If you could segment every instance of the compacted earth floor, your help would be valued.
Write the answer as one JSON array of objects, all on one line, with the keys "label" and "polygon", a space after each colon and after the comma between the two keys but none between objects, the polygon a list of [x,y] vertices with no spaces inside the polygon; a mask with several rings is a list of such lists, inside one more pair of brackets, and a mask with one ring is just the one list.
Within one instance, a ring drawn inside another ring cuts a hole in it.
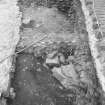
[{"label": "compacted earth floor", "polygon": [[[19,0],[19,5],[23,14],[23,20],[27,21],[27,18],[31,18],[28,23],[24,21],[21,27],[21,39],[17,47],[16,51],[17,55],[15,61],[14,60],[15,66],[15,72],[10,74],[12,75],[11,80],[11,90],[10,94],[6,96],[4,94],[5,100],[6,98],[7,105],[105,105],[105,99],[99,82],[97,76],[96,70],[93,61],[91,53],[88,42],[88,34],[86,30],[85,22],[85,18],[83,14],[79,0],[29,0]],[[45,35],[48,36],[40,42],[32,44],[35,40],[39,39]],[[29,47],[30,43],[32,46]]]}]

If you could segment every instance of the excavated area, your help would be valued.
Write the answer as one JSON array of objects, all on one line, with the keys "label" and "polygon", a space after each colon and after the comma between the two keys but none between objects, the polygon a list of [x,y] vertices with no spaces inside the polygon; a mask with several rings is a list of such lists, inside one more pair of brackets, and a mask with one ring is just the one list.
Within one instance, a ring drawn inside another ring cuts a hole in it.
[{"label": "excavated area", "polygon": [[70,43],[61,42],[58,46],[53,44],[53,47],[49,47],[42,49],[41,50],[38,54],[23,52],[18,55],[16,59],[16,67],[14,75],[14,77],[11,83],[11,87],[15,89],[14,90],[15,95],[13,98],[13,92],[9,98],[7,98],[7,105],[104,105],[104,97],[103,97],[101,88],[97,78],[94,66],[92,61],[92,57],[89,49],[88,44],[84,43],[74,45]]},{"label": "excavated area", "polygon": [[[88,35],[85,24],[85,19],[82,11],[80,2],[77,0],[47,0],[49,1],[43,0],[30,0],[30,2],[27,0],[20,0],[19,4],[21,8],[21,10],[24,14],[24,16],[30,16],[31,18],[30,22],[22,24],[21,29],[21,38],[16,50],[17,55],[15,61],[14,60],[15,66],[15,72],[11,74],[11,90],[8,95],[2,95],[6,98],[7,105],[105,105],[105,97],[103,96],[103,92],[97,77],[96,71],[92,57],[88,42]],[[46,35],[48,36],[44,39],[36,43],[36,41],[44,37]],[[23,12],[25,11],[30,11],[28,12]],[[35,42],[34,44],[31,43]]]}]

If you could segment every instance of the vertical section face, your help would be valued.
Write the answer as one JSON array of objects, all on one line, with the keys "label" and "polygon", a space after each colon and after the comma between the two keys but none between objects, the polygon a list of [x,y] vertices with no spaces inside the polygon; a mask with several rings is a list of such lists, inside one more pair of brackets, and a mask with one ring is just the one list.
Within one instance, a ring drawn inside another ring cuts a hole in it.
[{"label": "vertical section face", "polygon": [[[0,58],[1,60],[8,56],[12,53],[14,53],[11,51],[14,51],[15,47],[13,46],[17,46],[16,45],[19,40],[19,29],[21,22],[21,18],[18,6],[15,4],[17,4],[16,1],[12,1],[14,2],[5,2],[4,4],[0,4],[0,11],[1,9],[0,20],[1,20],[0,22],[1,26],[0,24],[0,31],[1,29],[0,34],[1,39],[0,42],[0,51],[1,49]],[[8,55],[7,53],[8,51]]]},{"label": "vertical section face", "polygon": [[19,40],[19,29],[21,22],[21,16],[19,11],[19,7],[15,4],[17,4],[17,1],[16,0],[12,1],[14,0],[9,1],[11,0],[4,0],[0,1],[0,63],[1,61],[0,66],[0,93],[3,92],[5,92],[7,90],[9,83],[9,74],[12,63],[11,57],[10,57],[7,59],[5,59],[6,57],[11,56],[14,52],[16,45]]},{"label": "vertical section face", "polygon": [[[98,27],[93,27],[96,26],[94,22],[93,24],[93,17],[89,15],[90,10],[89,9],[85,4],[85,2],[81,0],[83,11],[84,9],[84,13],[86,18],[86,22],[87,30],[89,34],[89,40],[91,52],[93,56],[94,62],[96,66],[97,75],[98,77],[103,90],[104,92],[105,90],[105,82],[104,67],[104,63],[102,63],[103,60],[101,59],[105,57],[101,54],[100,56],[100,52],[104,53],[103,52],[102,50],[99,51],[98,48],[98,46],[101,48],[100,43],[103,43],[104,41],[104,37],[101,36],[101,40],[98,39],[98,37],[96,37],[98,33],[98,29],[99,31],[99,37],[101,33],[102,36],[102,30]],[[98,20],[98,18],[94,7],[91,8],[93,8],[93,12],[95,16],[97,19]],[[102,1],[100,1],[99,1],[99,5],[98,6],[100,5],[100,2],[102,3]],[[93,7],[95,5],[93,2]],[[98,3],[98,0],[95,2]],[[98,9],[100,8],[96,8]],[[98,21],[97,22],[98,25]]]}]

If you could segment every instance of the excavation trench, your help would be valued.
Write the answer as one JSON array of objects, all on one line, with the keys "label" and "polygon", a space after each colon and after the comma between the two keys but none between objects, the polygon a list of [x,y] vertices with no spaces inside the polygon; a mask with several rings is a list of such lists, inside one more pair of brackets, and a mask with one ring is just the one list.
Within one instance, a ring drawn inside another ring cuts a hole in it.
[{"label": "excavation trench", "polygon": [[[56,49],[52,49],[52,50],[47,47],[47,49],[40,49],[42,53],[38,54],[24,52],[19,54],[16,60],[16,71],[15,71],[13,80],[11,83],[11,87],[13,87],[16,94],[17,95],[13,98],[10,97],[7,101],[8,105],[34,105],[32,104],[39,105],[51,105],[49,104],[56,105],[80,105],[78,104],[84,105],[86,102],[88,105],[89,101],[92,105],[101,105],[103,98],[102,100],[100,96],[102,95],[100,85],[99,85],[94,66],[92,63],[91,55],[90,54],[89,49],[85,49],[84,54],[80,50],[80,48],[77,49],[73,47],[78,47],[75,45],[69,45],[64,42],[61,42]],[[62,56],[64,60],[60,59]],[[78,54],[78,55],[75,54],[79,53]],[[82,53],[83,55],[80,54]]]},{"label": "excavation trench", "polygon": [[[28,1],[25,2],[24,0],[20,2],[21,8],[24,13],[23,16],[23,23],[21,27],[21,38],[16,50],[18,54],[16,58],[15,67],[16,68],[11,81],[11,86],[14,90],[9,96],[5,97],[7,101],[7,105],[103,105],[104,102],[101,88],[96,75],[96,71],[93,62],[91,53],[88,42],[88,35],[85,24],[85,19],[81,7],[81,3],[76,0],[71,1],[67,0],[60,1],[60,0],[49,1],[47,4],[39,1],[32,2],[32,7]],[[44,37],[45,35],[46,38],[37,43],[34,43]],[[39,5],[36,8],[36,4]]]}]

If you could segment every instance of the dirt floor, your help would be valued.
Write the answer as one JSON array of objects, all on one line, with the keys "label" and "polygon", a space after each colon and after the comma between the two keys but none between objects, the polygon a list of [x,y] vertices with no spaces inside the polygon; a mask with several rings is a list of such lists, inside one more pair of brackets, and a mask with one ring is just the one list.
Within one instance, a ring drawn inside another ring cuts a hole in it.
[{"label": "dirt floor", "polygon": [[23,23],[21,27],[21,39],[17,47],[16,51],[17,55],[15,65],[15,71],[11,80],[11,86],[15,91],[8,96],[3,95],[7,101],[7,105],[105,105],[104,98],[98,79],[96,75],[96,72],[91,54],[88,43],[88,34],[86,30],[85,22],[85,18],[83,14],[79,0],[29,0],[20,0],[19,5],[23,14]]}]

